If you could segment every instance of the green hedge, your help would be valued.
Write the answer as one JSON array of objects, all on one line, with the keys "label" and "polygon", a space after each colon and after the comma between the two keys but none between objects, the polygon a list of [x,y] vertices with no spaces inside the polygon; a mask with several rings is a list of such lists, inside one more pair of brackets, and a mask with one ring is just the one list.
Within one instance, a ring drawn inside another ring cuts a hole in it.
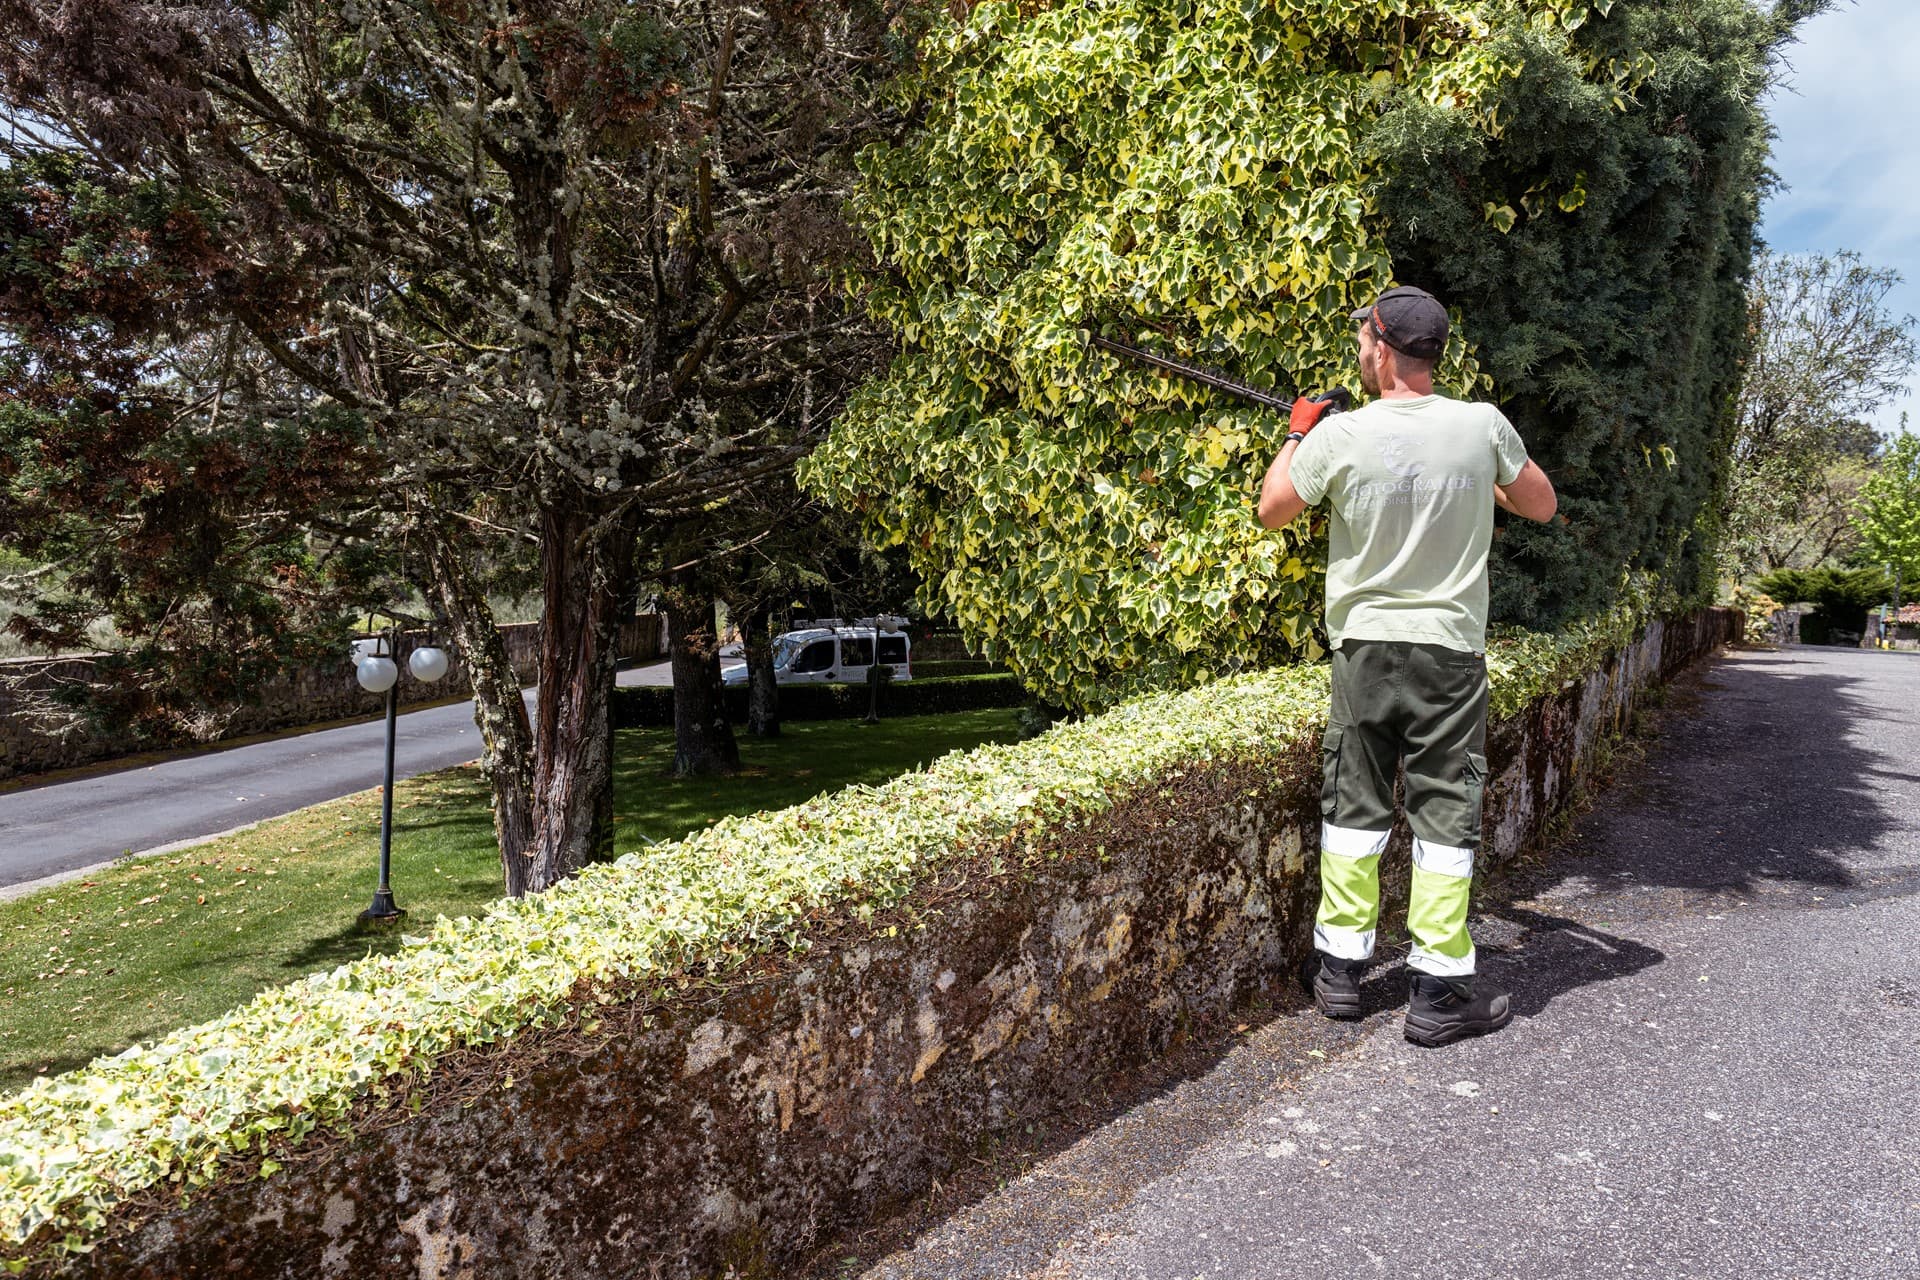
[{"label": "green hedge", "polygon": [[[917,663],[915,679],[890,684],[881,691],[881,716],[922,715],[1018,706],[1029,699],[1018,678],[1010,674],[956,675],[921,679]],[[868,712],[870,695],[866,684],[781,685],[778,702],[781,719],[815,720],[864,717]],[[674,722],[673,689],[665,686],[635,686],[615,690],[612,713],[614,728],[671,727]],[[724,693],[729,719],[737,724],[746,722],[748,691],[745,687],[728,687]]]},{"label": "green hedge", "polygon": [[983,658],[924,660],[916,658],[912,665],[915,680],[970,675],[1001,674],[1006,669],[991,661]]},{"label": "green hedge", "polygon": [[1800,639],[1807,643],[1827,643],[1834,629],[1862,634],[1866,629],[1868,612],[1891,600],[1895,582],[1880,568],[1841,569],[1823,567],[1807,570],[1779,569],[1757,579],[1752,586],[1774,599],[1786,603],[1811,603],[1818,612],[1801,617]]},{"label": "green hedge", "polygon": [[[1547,629],[1608,604],[1624,567],[1658,574],[1684,595],[1704,600],[1711,593],[1717,521],[1731,438],[1731,403],[1747,341],[1746,286],[1768,134],[1759,102],[1787,4],[1772,13],[1750,0],[1636,0],[1595,6],[1570,40],[1518,23],[1502,24],[1485,43],[1511,72],[1494,83],[1488,108],[1511,125],[1495,138],[1446,104],[1405,93],[1390,99],[1364,139],[1386,177],[1372,192],[1399,279],[1426,285],[1457,309],[1505,410],[1557,487],[1567,525],[1509,521],[1491,556],[1492,616]],[[1632,89],[1582,67],[1636,67]],[[1488,218],[1501,210],[1512,222],[1496,235]]]}]

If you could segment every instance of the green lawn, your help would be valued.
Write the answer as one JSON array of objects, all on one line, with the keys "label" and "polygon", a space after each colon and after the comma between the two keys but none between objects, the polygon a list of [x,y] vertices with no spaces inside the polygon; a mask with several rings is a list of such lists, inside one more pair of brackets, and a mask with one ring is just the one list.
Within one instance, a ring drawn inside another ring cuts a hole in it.
[{"label": "green lawn", "polygon": [[[57,1072],[226,1011],[265,987],[400,944],[399,931],[361,932],[354,919],[370,900],[378,866],[379,794],[376,788],[174,854],[122,862],[93,876],[0,905],[0,1090],[19,1088],[41,1072]],[[1012,711],[994,710],[888,720],[793,722],[772,742],[741,736],[742,773],[727,779],[673,779],[671,730],[630,730],[617,733],[616,842],[620,852],[684,835],[726,815],[783,807],[852,783],[877,783],[953,750],[1017,738]],[[434,916],[470,914],[500,895],[500,875],[484,780],[471,765],[411,779],[396,786],[393,885],[397,902],[410,913],[406,932],[425,933]]]}]

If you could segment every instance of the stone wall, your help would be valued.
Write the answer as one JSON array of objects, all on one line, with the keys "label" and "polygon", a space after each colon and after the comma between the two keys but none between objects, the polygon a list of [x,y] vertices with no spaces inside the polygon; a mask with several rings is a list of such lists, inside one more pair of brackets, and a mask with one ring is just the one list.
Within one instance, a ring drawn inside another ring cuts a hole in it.
[{"label": "stone wall", "polygon": [[[920,890],[916,911],[938,913],[937,927],[891,931],[894,921],[821,920],[808,951],[768,957],[750,977],[717,991],[690,973],[671,997],[634,993],[567,1022],[443,1060],[424,1089],[369,1102],[350,1133],[275,1154],[287,1167],[264,1181],[243,1165],[181,1205],[166,1194],[115,1210],[109,1235],[69,1273],[105,1277],[677,1277],[786,1275],[821,1240],[908,1202],[993,1136],[1070,1109],[1092,1080],[1124,1071],[1196,1028],[1219,1025],[1263,985],[1305,959],[1316,888],[1318,742],[1308,735],[1279,762],[1191,765],[1142,788],[1090,823],[1037,836],[1057,855],[1016,875],[994,847],[973,851]],[[1721,610],[1663,624],[1490,733],[1486,864],[1503,863],[1538,842],[1606,737],[1623,726],[1642,692],[1740,635],[1740,614]],[[1405,898],[1405,831],[1387,860],[1389,911]]]},{"label": "stone wall", "polygon": [[[93,659],[80,656],[49,659],[12,659],[0,661],[0,779],[110,759],[128,752],[128,743],[120,736],[86,731],[55,736],[23,709],[36,693],[44,693],[62,683],[91,681]],[[345,656],[340,662],[301,670],[268,684],[250,704],[210,709],[205,725],[190,741],[211,742],[284,729],[378,714],[384,705],[379,697],[360,688]],[[452,648],[448,676],[429,686],[403,673],[399,687],[403,706],[468,696],[467,672]],[[520,679],[529,684],[536,678],[541,627],[539,622],[502,625],[502,636]],[[620,652],[624,658],[652,659],[662,653],[663,635],[660,615],[640,614],[623,627]],[[405,633],[397,647],[402,665],[415,645],[424,642],[425,633]],[[142,748],[185,745],[189,739],[176,743],[141,744]]]}]

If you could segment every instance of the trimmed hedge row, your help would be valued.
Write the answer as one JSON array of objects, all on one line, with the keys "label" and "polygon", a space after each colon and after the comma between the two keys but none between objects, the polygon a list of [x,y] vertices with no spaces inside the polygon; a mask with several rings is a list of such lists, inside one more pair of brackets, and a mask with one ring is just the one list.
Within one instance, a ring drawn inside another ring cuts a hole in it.
[{"label": "trimmed hedge row", "polygon": [[[906,911],[911,894],[950,861],[993,841],[1082,825],[1138,789],[1199,760],[1277,760],[1325,721],[1328,669],[1321,663],[1245,673],[1181,692],[1146,695],[1026,741],[952,753],[879,786],[855,785],[783,810],[726,818],[681,840],[630,851],[539,895],[495,902],[481,916],[440,920],[399,955],[370,957],[269,990],[220,1019],[170,1034],[0,1099],[0,1261],[10,1270],[90,1251],[117,1204],[168,1183],[183,1191],[223,1176],[271,1176],[281,1167],[271,1153],[316,1131],[349,1130],[357,1103],[370,1092],[389,1098],[431,1075],[447,1054],[581,1016],[614,999],[670,999],[696,968],[703,983],[727,983],[766,953],[811,948],[813,922],[829,911],[870,922],[878,912]],[[1652,592],[1635,590],[1614,613],[1556,636],[1504,633],[1489,644],[1493,716],[1502,718],[1586,672],[1629,639],[1656,610]],[[1051,841],[1016,842],[1012,857],[1046,858]]]},{"label": "trimmed hedge row", "polygon": [[[880,713],[887,717],[932,714],[1019,706],[1030,699],[1018,678],[1011,674],[953,675],[924,679],[916,673],[915,679],[888,684],[881,692]],[[779,691],[779,713],[784,720],[817,720],[864,717],[867,713],[871,694],[863,684],[783,685]],[[633,686],[615,690],[611,716],[614,728],[672,727],[674,720],[673,689],[666,686]],[[727,714],[732,723],[746,723],[749,692],[743,685],[724,689]]]},{"label": "trimmed hedge row", "polygon": [[1007,670],[988,659],[978,658],[923,660],[916,658],[913,663],[914,680],[970,675],[1001,674]]}]

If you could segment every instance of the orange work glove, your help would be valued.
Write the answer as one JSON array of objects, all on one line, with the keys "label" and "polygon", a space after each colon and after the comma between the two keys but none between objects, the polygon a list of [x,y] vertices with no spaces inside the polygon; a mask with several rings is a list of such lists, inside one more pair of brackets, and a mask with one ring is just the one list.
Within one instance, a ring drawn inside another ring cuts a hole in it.
[{"label": "orange work glove", "polygon": [[1321,399],[1302,397],[1295,400],[1292,406],[1290,416],[1290,432],[1305,435],[1326,416],[1333,407],[1329,401]]}]

